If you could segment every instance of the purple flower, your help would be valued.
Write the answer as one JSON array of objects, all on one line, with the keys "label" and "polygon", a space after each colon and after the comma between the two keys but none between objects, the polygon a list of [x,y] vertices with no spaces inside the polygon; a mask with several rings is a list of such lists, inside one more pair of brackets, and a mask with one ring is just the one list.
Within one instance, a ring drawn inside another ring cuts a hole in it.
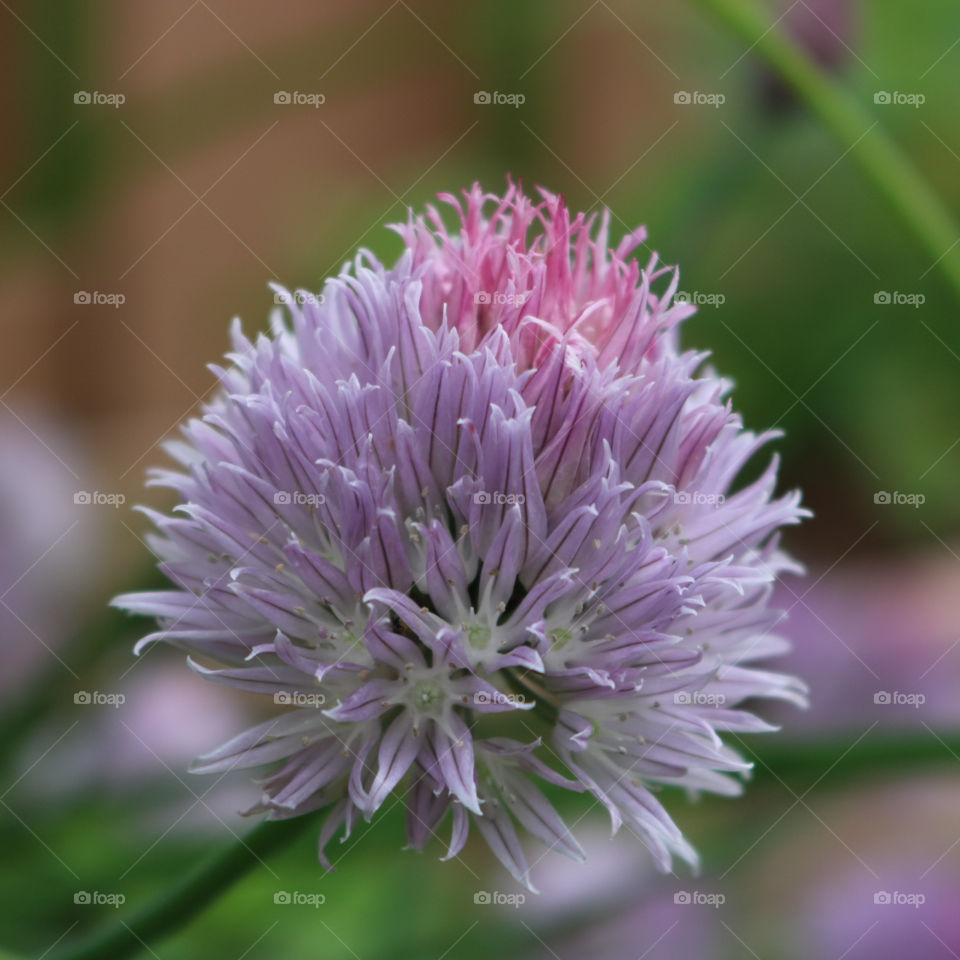
[{"label": "purple flower", "polygon": [[[30,427],[13,411],[0,414],[0,579],[0,654],[4,666],[0,674],[0,697],[5,701],[19,697],[44,666],[65,666],[60,655],[65,644],[94,601],[90,596],[105,574],[102,520],[96,509],[83,502],[83,491],[76,491],[76,470],[87,472],[87,458],[60,423],[39,411],[29,408],[24,414],[34,427]],[[55,448],[72,466],[52,452]]]},{"label": "purple flower", "polygon": [[745,433],[719,379],[698,372],[705,355],[678,350],[677,326],[693,309],[674,300],[677,272],[630,258],[646,234],[639,230],[608,250],[609,217],[572,217],[561,199],[546,193],[535,203],[512,186],[502,198],[473,189],[454,205],[460,229],[449,234],[436,211],[397,227],[407,249],[392,269],[365,252],[319,296],[276,288],[289,316],[274,315],[271,335],[249,342],[235,325],[229,366],[216,369],[223,391],[168,449],[181,468],[156,473],[152,482],[175,489],[183,501],[174,518],[146,511],[160,532],[153,544],[175,589],[122,596],[117,605],[159,618],[161,628],[139,644],[162,640],[188,650],[192,667],[212,681],[259,693],[291,707],[198,760],[202,772],[275,764],[256,809],[277,819],[328,807],[320,851],[341,827],[347,836],[359,815],[369,819],[391,797],[407,801],[409,842],[420,850],[450,816],[449,859],[458,855],[473,823],[515,879],[531,886],[517,824],[552,848],[581,859],[580,847],[541,789],[541,783],[590,794],[641,838],[664,870],[675,853],[692,862],[696,855],[649,787],[664,784],[734,794],[747,764],[718,735],[773,729],[738,706],[752,696],[804,701],[800,682],[751,665],[785,649],[767,600],[777,575],[793,566],[777,547],[777,529],[803,516],[796,493],[774,500],[775,462],[756,481],[733,492],[738,470],[770,436]]}]

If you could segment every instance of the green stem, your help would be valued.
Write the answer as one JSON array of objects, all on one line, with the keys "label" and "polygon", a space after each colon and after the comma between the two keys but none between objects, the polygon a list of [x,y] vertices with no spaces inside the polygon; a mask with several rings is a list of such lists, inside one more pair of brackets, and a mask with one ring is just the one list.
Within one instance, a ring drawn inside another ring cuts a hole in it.
[{"label": "green stem", "polygon": [[770,27],[769,14],[750,0],[695,0],[699,5],[714,15],[767,62],[792,88],[843,147],[847,150],[915,238],[919,240],[960,300],[960,259],[956,245],[960,235],[957,226],[938,198],[902,151],[889,139],[855,97],[821,70],[778,29]]},{"label": "green stem", "polygon": [[858,780],[866,776],[901,776],[918,768],[931,769],[938,765],[960,766],[960,736],[954,732],[941,734],[928,729],[923,732],[887,732],[859,737],[852,733],[845,742],[836,735],[794,742],[781,739],[774,748],[766,749],[752,737],[749,743],[738,738],[737,747],[755,762],[754,780],[768,785],[785,784],[791,787],[809,788],[814,784],[832,788],[850,780]]},{"label": "green stem", "polygon": [[252,830],[248,835],[208,861],[171,890],[130,917],[121,917],[87,939],[56,954],[57,960],[123,960],[147,949],[158,938],[170,935],[185,925],[247,873],[267,857],[283,848],[317,822],[314,816],[304,816],[282,821],[265,821]]}]

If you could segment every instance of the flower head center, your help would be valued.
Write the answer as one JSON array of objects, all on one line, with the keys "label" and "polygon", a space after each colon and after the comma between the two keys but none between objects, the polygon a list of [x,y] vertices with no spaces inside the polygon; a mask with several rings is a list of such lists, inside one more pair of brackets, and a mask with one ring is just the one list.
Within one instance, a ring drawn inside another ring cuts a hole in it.
[{"label": "flower head center", "polygon": [[490,643],[492,634],[490,627],[484,624],[479,623],[475,623],[466,626],[466,634],[469,645],[476,650],[486,650]]},{"label": "flower head center", "polygon": [[433,680],[427,679],[414,683],[412,693],[412,703],[421,710],[435,713],[445,700],[445,693],[440,684]]}]

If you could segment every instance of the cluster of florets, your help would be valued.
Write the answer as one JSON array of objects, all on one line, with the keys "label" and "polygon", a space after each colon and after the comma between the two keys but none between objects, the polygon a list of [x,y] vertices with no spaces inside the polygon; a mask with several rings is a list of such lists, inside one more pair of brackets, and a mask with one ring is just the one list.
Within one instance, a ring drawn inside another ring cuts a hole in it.
[{"label": "cluster of florets", "polygon": [[474,188],[461,200],[447,196],[460,221],[450,232],[435,209],[398,227],[406,250],[391,269],[364,252],[318,296],[283,295],[287,314],[274,316],[272,334],[250,342],[236,325],[221,393],[169,448],[181,467],[155,476],[183,500],[175,517],[151,514],[159,533],[153,540],[173,590],[124,596],[120,606],[159,618],[160,630],[143,641],[164,640],[189,651],[193,667],[211,680],[268,696],[288,707],[198,761],[202,772],[275,764],[256,809],[284,818],[327,807],[320,852],[332,836],[395,798],[407,804],[410,843],[421,849],[450,817],[449,859],[460,853],[472,822],[517,880],[531,884],[517,824],[555,850],[580,858],[581,849],[540,785],[590,793],[647,845],[660,866],[695,855],[650,787],[660,784],[733,794],[747,765],[719,734],[771,729],[739,705],[754,696],[804,700],[799,682],[752,665],[784,650],[768,600],[774,579],[791,565],[777,547],[777,529],[803,515],[796,493],[774,500],[776,463],[741,490],[734,486],[740,468],[770,437],[746,432],[725,397],[726,384],[701,370],[705,355],[679,350],[677,329],[692,307],[674,301],[677,272],[632,258],[646,236],[638,230],[608,249],[609,217],[572,217],[561,199],[545,193],[536,203],[512,186],[502,198]]}]

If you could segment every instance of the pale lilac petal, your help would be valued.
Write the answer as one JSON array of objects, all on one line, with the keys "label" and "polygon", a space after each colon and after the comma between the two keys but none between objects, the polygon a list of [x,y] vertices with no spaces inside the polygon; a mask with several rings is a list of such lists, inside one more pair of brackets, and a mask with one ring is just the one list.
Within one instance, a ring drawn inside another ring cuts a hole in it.
[{"label": "pale lilac petal", "polygon": [[391,723],[385,732],[381,741],[377,760],[379,767],[370,789],[367,805],[367,809],[371,814],[379,808],[410,767],[419,751],[419,743],[413,721],[405,714],[400,714]]}]

